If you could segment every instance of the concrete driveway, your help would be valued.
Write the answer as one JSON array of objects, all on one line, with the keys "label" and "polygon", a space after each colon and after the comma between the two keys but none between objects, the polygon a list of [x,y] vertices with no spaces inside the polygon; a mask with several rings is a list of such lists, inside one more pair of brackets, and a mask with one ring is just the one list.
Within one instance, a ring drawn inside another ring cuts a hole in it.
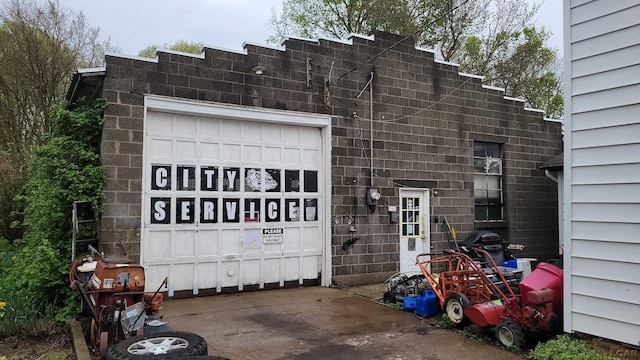
[{"label": "concrete driveway", "polygon": [[193,332],[205,338],[208,344],[209,354],[234,359],[391,359],[395,360],[426,359],[430,360],[467,359],[479,360],[516,359],[525,358],[508,351],[436,326],[439,315],[433,318],[421,318],[409,312],[400,311],[375,303],[371,299],[382,295],[382,286],[349,288],[345,290],[319,287],[298,288],[194,298],[165,300],[162,311],[164,319],[173,330]]}]

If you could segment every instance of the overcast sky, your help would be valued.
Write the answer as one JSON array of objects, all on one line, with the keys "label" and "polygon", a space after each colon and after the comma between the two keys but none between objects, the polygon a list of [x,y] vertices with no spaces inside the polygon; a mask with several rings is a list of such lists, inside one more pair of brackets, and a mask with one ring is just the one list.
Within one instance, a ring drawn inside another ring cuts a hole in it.
[{"label": "overcast sky", "polygon": [[[136,55],[142,49],[153,44],[161,45],[165,43],[172,44],[179,40],[185,40],[189,42],[199,42],[219,48],[242,51],[244,42],[266,44],[266,40],[272,32],[267,23],[273,7],[280,12],[282,0],[59,0],[63,5],[77,11],[82,11],[93,27],[99,27],[104,37],[110,37],[112,45],[118,46],[124,55]],[[562,51],[562,0],[544,0],[538,14],[537,25],[543,26],[554,33],[549,44]]]}]

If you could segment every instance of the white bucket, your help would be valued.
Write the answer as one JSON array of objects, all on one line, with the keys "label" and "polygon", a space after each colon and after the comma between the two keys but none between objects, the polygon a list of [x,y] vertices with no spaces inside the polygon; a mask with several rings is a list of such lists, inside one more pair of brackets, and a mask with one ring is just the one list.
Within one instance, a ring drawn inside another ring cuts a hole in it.
[{"label": "white bucket", "polygon": [[517,261],[517,269],[522,271],[522,279],[526,278],[531,272],[532,271],[531,264],[532,261],[537,261],[537,259],[533,258],[518,258]]}]

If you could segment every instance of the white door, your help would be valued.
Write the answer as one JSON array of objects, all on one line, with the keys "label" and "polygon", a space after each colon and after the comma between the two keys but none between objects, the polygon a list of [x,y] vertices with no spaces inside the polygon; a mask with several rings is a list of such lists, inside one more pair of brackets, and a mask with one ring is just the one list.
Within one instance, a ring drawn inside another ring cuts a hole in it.
[{"label": "white door", "polygon": [[[147,111],[144,141],[143,221],[141,239],[141,257],[146,270],[148,290],[157,288],[165,277],[169,278],[169,296],[175,291],[191,291],[196,295],[201,290],[234,287],[241,291],[247,286],[262,288],[267,284],[301,283],[305,280],[316,280],[323,271],[326,254],[323,244],[328,243],[325,223],[327,160],[321,127],[301,124],[262,122],[251,119],[235,119],[228,117],[229,108],[224,106],[225,116],[199,116],[181,112]],[[267,116],[255,110],[248,115],[256,118]],[[280,114],[267,113],[271,119]]]},{"label": "white door", "polygon": [[421,271],[416,262],[416,255],[430,252],[429,204],[429,190],[420,189],[415,190],[400,189],[400,225],[399,229],[400,233],[400,272],[410,274],[420,273]]}]

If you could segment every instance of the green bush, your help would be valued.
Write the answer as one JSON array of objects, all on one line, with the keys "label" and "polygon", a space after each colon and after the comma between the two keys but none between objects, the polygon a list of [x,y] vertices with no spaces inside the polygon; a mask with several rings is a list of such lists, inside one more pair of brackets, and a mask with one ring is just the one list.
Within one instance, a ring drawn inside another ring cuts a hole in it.
[{"label": "green bush", "polygon": [[32,294],[34,303],[54,307],[57,320],[64,320],[77,312],[78,305],[75,294],[70,290],[68,281],[71,262],[72,216],[71,212],[73,201],[87,201],[98,203],[102,200],[105,175],[100,163],[99,150],[105,104],[103,99],[92,101],[81,100],[71,109],[66,105],[52,108],[52,133],[47,136],[46,143],[36,149],[34,158],[29,167],[28,177],[21,200],[25,205],[22,225],[25,237],[14,242],[14,252],[8,260],[6,256],[0,261],[9,263],[0,273],[0,288],[3,292]]},{"label": "green bush", "polygon": [[567,334],[559,336],[555,339],[543,343],[539,343],[529,354],[529,358],[535,360],[603,360],[616,359],[600,353],[590,348],[584,341],[574,338]]}]

